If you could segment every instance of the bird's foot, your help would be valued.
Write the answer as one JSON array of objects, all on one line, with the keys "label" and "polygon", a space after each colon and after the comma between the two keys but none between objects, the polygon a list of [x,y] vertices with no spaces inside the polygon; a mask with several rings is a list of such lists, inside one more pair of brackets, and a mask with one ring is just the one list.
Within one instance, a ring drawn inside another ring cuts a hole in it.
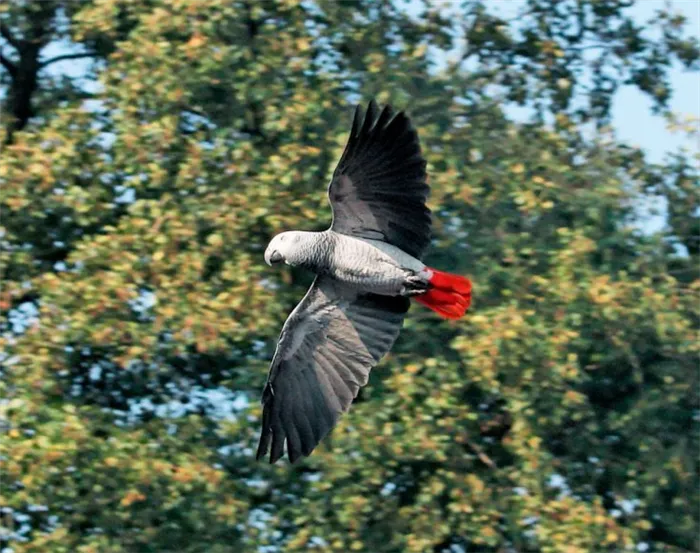
[{"label": "bird's foot", "polygon": [[419,273],[411,273],[406,278],[400,292],[400,295],[409,297],[422,294],[427,291],[429,283],[425,280],[424,276]]}]

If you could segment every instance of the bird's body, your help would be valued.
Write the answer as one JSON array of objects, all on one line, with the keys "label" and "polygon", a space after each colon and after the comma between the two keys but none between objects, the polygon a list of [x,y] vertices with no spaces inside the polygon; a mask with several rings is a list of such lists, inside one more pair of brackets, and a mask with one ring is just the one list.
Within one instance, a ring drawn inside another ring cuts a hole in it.
[{"label": "bird's body", "polygon": [[351,288],[382,295],[413,295],[417,289],[424,291],[427,287],[431,273],[421,261],[390,244],[375,240],[351,237],[329,230],[319,232],[290,231],[279,235],[281,241],[296,240],[296,253],[287,262],[303,267],[317,274],[324,274]]},{"label": "bird's body", "polygon": [[428,193],[425,168],[416,133],[404,113],[394,115],[388,106],[379,114],[375,102],[370,102],[366,116],[357,107],[349,140],[329,187],[329,197],[333,212],[333,223],[328,230],[321,232],[288,231],[275,236],[266,249],[265,260],[268,264],[282,262],[307,269],[317,275],[316,280],[286,321],[281,333],[263,393],[263,427],[256,457],[261,458],[269,452],[273,463],[283,455],[285,443],[290,461],[309,455],[351,404],[361,387],[367,383],[370,371],[390,349],[398,335],[412,298],[446,318],[457,319],[466,312],[471,300],[471,284],[468,279],[428,267],[420,260],[430,241],[430,213],[425,204]]}]

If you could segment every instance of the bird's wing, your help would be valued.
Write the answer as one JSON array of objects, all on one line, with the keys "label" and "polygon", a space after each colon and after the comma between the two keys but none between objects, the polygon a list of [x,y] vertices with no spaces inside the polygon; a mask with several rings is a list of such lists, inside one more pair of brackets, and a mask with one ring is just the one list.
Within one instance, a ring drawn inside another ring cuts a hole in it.
[{"label": "bird's wing", "polygon": [[418,137],[407,116],[402,111],[393,117],[391,106],[386,106],[379,114],[376,102],[370,101],[366,115],[359,104],[356,109],[349,139],[343,154],[334,172],[329,188],[329,198],[333,212],[332,230],[347,235],[385,241],[420,259],[430,240],[431,214],[425,204],[429,191],[426,181],[426,163],[421,153]]},{"label": "bird's wing", "polygon": [[285,440],[289,459],[293,464],[301,455],[308,456],[335,424],[342,413],[348,410],[359,389],[367,383],[370,371],[390,349],[399,333],[409,302],[407,298],[356,293],[327,277],[319,276],[288,318],[282,330],[262,398],[263,410],[262,431],[256,457],[260,459],[266,455],[271,445],[270,462],[275,463],[283,454]]}]

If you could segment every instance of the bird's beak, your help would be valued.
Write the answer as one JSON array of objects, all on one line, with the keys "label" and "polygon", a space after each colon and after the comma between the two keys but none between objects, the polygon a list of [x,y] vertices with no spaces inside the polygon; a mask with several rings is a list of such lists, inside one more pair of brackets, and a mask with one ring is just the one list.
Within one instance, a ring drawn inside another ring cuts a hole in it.
[{"label": "bird's beak", "polygon": [[272,264],[281,262],[285,258],[276,250],[267,250],[265,253],[265,261],[270,267]]}]

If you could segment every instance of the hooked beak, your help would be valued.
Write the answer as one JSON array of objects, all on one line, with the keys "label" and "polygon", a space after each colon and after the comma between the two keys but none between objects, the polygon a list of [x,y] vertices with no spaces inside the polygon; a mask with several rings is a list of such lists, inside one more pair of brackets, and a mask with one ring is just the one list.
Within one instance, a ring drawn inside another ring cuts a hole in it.
[{"label": "hooked beak", "polygon": [[285,258],[276,250],[267,250],[264,257],[266,262],[270,267],[273,264],[281,262]]}]

